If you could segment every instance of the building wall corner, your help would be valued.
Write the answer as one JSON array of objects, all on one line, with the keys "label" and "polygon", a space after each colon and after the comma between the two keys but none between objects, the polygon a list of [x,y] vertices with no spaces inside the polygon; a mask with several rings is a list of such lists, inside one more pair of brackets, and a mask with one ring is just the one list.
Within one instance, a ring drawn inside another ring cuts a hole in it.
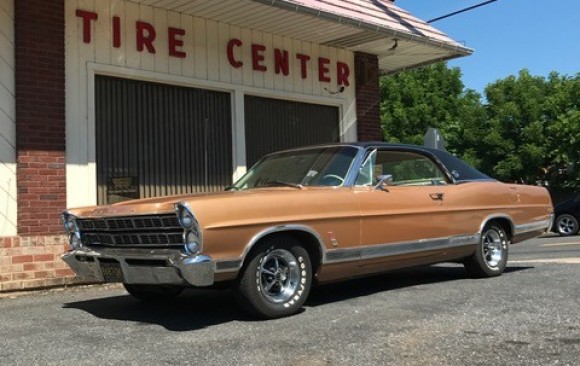
[{"label": "building wall corner", "polygon": [[381,128],[379,108],[380,104],[379,83],[379,75],[378,56],[360,52],[355,52],[356,102],[357,126],[358,141],[382,141],[383,139]]}]

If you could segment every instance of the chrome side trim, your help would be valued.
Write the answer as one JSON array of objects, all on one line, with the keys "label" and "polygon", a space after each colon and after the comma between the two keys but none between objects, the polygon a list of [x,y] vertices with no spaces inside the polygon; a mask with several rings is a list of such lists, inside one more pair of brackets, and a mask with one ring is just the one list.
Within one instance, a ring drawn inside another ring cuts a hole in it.
[{"label": "chrome side trim", "polygon": [[315,236],[320,244],[322,259],[322,264],[329,264],[370,259],[408,254],[429,250],[449,249],[463,246],[479,244],[480,238],[480,233],[472,234],[466,234],[449,237],[430,239],[423,239],[416,241],[410,241],[370,245],[346,249],[335,249],[327,250],[323,247],[322,240],[316,232],[307,226],[297,225],[285,225],[267,229],[255,235],[245,249],[241,259],[216,260],[216,273],[233,272],[239,270],[243,264],[247,255],[255,243],[265,236],[272,233],[294,230],[304,231]]},{"label": "chrome side trim", "polygon": [[[295,224],[291,224],[287,225],[281,225],[265,229],[253,236],[249,243],[245,247],[241,257],[224,261],[219,261],[216,263],[239,261],[239,265],[235,268],[227,271],[232,271],[237,270],[241,267],[250,251],[257,242],[261,239],[270,234],[289,231],[301,231],[309,234],[316,238],[320,250],[321,258],[325,258],[326,248],[324,247],[324,243],[320,235],[312,228],[308,226]],[[223,269],[222,272],[226,272]]]},{"label": "chrome side trim", "polygon": [[515,235],[516,230],[514,225],[514,221],[512,217],[510,215],[506,214],[491,214],[484,219],[481,224],[478,233],[480,234],[482,233],[484,228],[487,224],[490,221],[494,219],[506,219],[509,221],[511,229],[512,234]]},{"label": "chrome side trim", "polygon": [[370,259],[416,253],[421,251],[447,249],[458,247],[478,244],[480,240],[480,233],[468,234],[449,237],[430,239],[423,239],[416,241],[411,241],[371,245],[349,249],[342,249],[328,250],[324,258],[323,263],[328,264],[345,262],[357,260],[366,260]]},{"label": "chrome side trim", "polygon": [[552,225],[553,219],[553,215],[549,215],[549,217],[545,220],[541,220],[527,223],[515,226],[514,235],[519,235],[524,234],[529,232],[540,231],[547,231]]}]

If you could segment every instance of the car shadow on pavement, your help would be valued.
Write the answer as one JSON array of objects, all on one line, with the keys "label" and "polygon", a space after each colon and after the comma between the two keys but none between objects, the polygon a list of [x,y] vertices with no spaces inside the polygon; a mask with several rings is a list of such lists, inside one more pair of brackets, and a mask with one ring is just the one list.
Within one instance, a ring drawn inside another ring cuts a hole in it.
[{"label": "car shadow on pavement", "polygon": [[[378,275],[350,280],[345,282],[340,282],[332,284],[322,285],[316,288],[311,292],[305,306],[314,307],[327,304],[370,295],[377,293],[422,285],[452,281],[469,280],[477,280],[468,276],[462,265],[445,264],[439,265],[404,269]],[[527,266],[507,266],[504,272],[504,276],[510,273],[535,268]],[[480,279],[484,281],[487,279]]]},{"label": "car shadow on pavement", "polygon": [[[180,297],[156,304],[144,303],[128,295],[124,295],[66,303],[62,308],[82,310],[96,317],[109,320],[128,321],[138,323],[159,325],[170,331],[190,331],[234,321],[252,321],[256,320],[243,314],[237,306],[231,290],[219,290],[187,289]],[[333,284],[324,285],[313,288],[304,307],[315,307],[377,293],[433,283],[464,280],[469,278],[462,267],[454,266],[433,266],[401,270],[385,274],[345,281]],[[534,267],[510,266],[505,270],[505,274],[533,268]]]},{"label": "car shadow on pavement", "polygon": [[147,303],[139,301],[128,294],[124,295],[66,303],[62,308],[69,309],[77,309],[85,311],[101,319],[127,321],[146,324],[154,324],[159,325],[171,331],[190,331],[238,320],[250,320],[238,309],[231,291],[227,290],[209,290],[187,289],[179,297],[158,303]]}]

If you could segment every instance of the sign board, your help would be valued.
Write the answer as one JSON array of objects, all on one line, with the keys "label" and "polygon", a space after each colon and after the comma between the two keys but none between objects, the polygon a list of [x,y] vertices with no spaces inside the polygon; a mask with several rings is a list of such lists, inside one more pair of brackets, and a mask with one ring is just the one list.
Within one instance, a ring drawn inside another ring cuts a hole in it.
[{"label": "sign board", "polygon": [[107,179],[107,203],[110,204],[127,200],[140,198],[139,191],[139,182],[138,177],[134,176],[129,176],[127,177],[112,177]]}]

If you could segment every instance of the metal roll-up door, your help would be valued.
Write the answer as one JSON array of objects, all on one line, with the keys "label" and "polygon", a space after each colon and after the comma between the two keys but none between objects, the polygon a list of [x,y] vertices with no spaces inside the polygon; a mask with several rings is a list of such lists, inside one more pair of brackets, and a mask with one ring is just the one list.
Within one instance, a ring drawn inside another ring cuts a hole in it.
[{"label": "metal roll-up door", "polygon": [[102,76],[96,76],[95,84],[96,134],[96,154],[98,197],[98,204],[112,203],[131,198],[140,198],[189,193],[219,191],[232,183],[232,140],[231,95],[226,93],[133,80]]},{"label": "metal roll-up door", "polygon": [[336,142],[340,141],[339,107],[305,103],[251,96],[245,96],[245,122],[246,156],[248,168],[264,155],[271,152],[307,145]]}]

